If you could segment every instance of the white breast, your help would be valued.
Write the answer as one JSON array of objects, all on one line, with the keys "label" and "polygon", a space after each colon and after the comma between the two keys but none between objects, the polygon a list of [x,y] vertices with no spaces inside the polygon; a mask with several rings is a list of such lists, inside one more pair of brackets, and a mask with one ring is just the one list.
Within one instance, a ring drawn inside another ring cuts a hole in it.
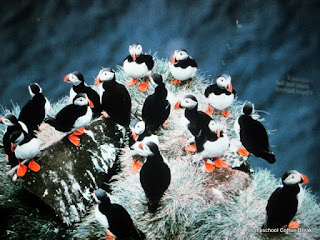
[{"label": "white breast", "polygon": [[46,100],[45,107],[45,116],[46,118],[49,114],[51,110],[51,105],[48,99],[46,98],[44,99]]},{"label": "white breast", "polygon": [[208,97],[208,101],[212,107],[219,110],[223,110],[227,108],[233,103],[234,99],[234,94],[227,95],[223,93],[224,94],[216,95],[213,93],[211,93]]},{"label": "white breast", "polygon": [[36,138],[33,138],[28,142],[21,145],[18,145],[15,150],[15,156],[19,159],[31,159],[37,156],[40,151],[40,140]]},{"label": "white breast", "polygon": [[99,208],[97,204],[95,211],[95,216],[98,222],[106,229],[110,228],[109,227],[109,225],[107,217],[99,211]]},{"label": "white breast", "polygon": [[214,158],[222,156],[229,147],[229,139],[227,135],[225,133],[224,137],[222,137],[213,142],[209,141],[205,142],[204,146],[204,150],[201,152],[201,156],[204,158]]},{"label": "white breast", "polygon": [[150,71],[145,63],[138,64],[135,62],[130,62],[127,60],[125,60],[123,64],[123,68],[126,74],[130,77],[137,78],[142,78],[151,75],[151,69]]},{"label": "white breast", "polygon": [[69,102],[72,103],[74,98],[77,94],[73,89],[73,88],[70,89],[70,93],[69,96],[70,94]]},{"label": "white breast", "polygon": [[239,120],[239,116],[234,123],[234,130],[238,137],[239,140],[240,138],[240,129]]},{"label": "white breast", "polygon": [[197,69],[196,67],[188,66],[188,67],[184,69],[180,67],[176,67],[172,64],[170,64],[170,71],[172,75],[175,79],[180,80],[182,81],[187,80],[195,76]]},{"label": "white breast", "polygon": [[89,124],[92,118],[92,111],[90,107],[87,107],[87,111],[86,114],[78,118],[75,122],[73,126],[73,131],[85,126]]}]

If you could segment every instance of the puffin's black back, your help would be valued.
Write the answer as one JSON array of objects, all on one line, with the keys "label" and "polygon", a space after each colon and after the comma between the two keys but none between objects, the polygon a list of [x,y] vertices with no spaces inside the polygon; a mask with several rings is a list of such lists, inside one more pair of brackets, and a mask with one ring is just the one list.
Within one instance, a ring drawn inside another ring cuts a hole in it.
[{"label": "puffin's black back", "polygon": [[236,94],[236,91],[233,89],[232,93],[227,90],[228,89],[217,87],[219,86],[215,83],[216,84],[209,85],[205,90],[205,94],[204,92],[205,97],[207,97],[212,93],[216,94],[214,95],[219,95],[223,94],[223,93],[227,95]]},{"label": "puffin's black back", "polygon": [[280,228],[284,226],[289,224],[294,217],[297,211],[298,203],[297,194],[301,191],[297,183],[297,185],[280,187],[275,190],[270,197],[266,208],[267,214],[267,222],[266,228]]},{"label": "puffin's black back", "polygon": [[[136,58],[135,62],[138,64],[145,63],[147,66],[149,70],[153,70],[152,69],[154,65],[154,62],[152,57],[153,56],[149,55],[142,54]],[[129,55],[124,59],[127,60],[129,61],[127,62],[133,62],[133,59],[131,55]]]},{"label": "puffin's black back", "polygon": [[151,212],[155,212],[157,210],[158,204],[162,196],[167,189],[171,181],[171,174],[170,169],[167,164],[163,162],[163,159],[159,152],[154,155],[147,158],[147,160],[142,167],[140,173],[140,181],[145,193],[148,200],[149,209]]},{"label": "puffin's black back", "polygon": [[240,138],[241,142],[246,149],[251,153],[258,157],[260,157],[266,160],[270,163],[274,163],[276,161],[275,158],[274,154],[272,154],[270,149],[268,137],[266,130],[262,124],[258,121],[253,119],[251,116],[247,115],[243,115],[239,117],[240,133]]},{"label": "puffin's black back", "polygon": [[198,112],[197,107],[194,108],[189,110],[190,109],[185,109],[185,116],[189,121],[190,122],[188,126],[189,131],[191,132],[193,136],[198,137],[202,129],[207,129],[209,123],[212,119],[210,116],[201,111],[199,111]]},{"label": "puffin's black back", "polygon": [[184,69],[190,66],[195,67],[197,67],[197,64],[194,59],[193,59],[189,57],[187,59],[183,60],[181,60],[175,63],[174,66],[176,67],[180,67]]},{"label": "puffin's black back", "polygon": [[102,98],[102,107],[108,114],[113,120],[121,125],[126,127],[128,126],[130,122],[131,110],[131,98],[126,88],[121,84],[117,83],[117,82],[112,80],[112,81],[103,83],[104,92]]},{"label": "puffin's black back", "polygon": [[147,97],[144,103],[142,110],[142,118],[145,122],[146,126],[154,125],[153,126],[152,132],[156,131],[168,118],[170,113],[170,103],[166,100],[167,94],[167,90],[163,82],[156,87],[155,92]]},{"label": "puffin's black back", "polygon": [[37,93],[37,94],[33,96],[33,98],[26,103],[22,109],[19,116],[18,120],[26,124],[27,127],[30,132],[35,131],[33,130],[38,130],[38,126],[42,123],[45,117],[45,108],[46,100],[42,93]]}]

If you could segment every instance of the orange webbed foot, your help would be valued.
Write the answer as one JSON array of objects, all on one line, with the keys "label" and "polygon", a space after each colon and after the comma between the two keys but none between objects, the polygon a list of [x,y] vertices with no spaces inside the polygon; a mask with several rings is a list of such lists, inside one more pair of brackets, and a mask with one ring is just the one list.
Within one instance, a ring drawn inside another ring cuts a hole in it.
[{"label": "orange webbed foot", "polygon": [[28,166],[28,168],[34,172],[38,172],[41,168],[39,164],[37,163],[32,159],[29,163]]},{"label": "orange webbed foot", "polygon": [[209,115],[209,116],[213,114],[213,111],[209,103],[208,106],[208,107],[206,111],[204,112]]},{"label": "orange webbed foot", "polygon": [[139,91],[144,92],[146,92],[148,87],[148,84],[149,80],[145,81],[147,82],[140,83],[138,87]]},{"label": "orange webbed foot", "polygon": [[85,132],[85,128],[83,127],[81,128],[76,130],[72,133],[78,136],[79,135],[83,135]]},{"label": "orange webbed foot", "polygon": [[243,156],[248,157],[249,157],[250,153],[243,147],[241,148],[239,148],[237,152],[239,152],[237,153]]},{"label": "orange webbed foot", "polygon": [[295,221],[291,221],[288,226],[288,228],[293,229],[295,229],[300,228],[300,224],[299,223]]},{"label": "orange webbed foot", "polygon": [[39,131],[43,131],[45,129],[50,125],[46,123],[45,123],[43,124],[42,124],[38,127]]},{"label": "orange webbed foot", "polygon": [[176,79],[169,82],[174,85],[181,84],[181,80],[178,80]]},{"label": "orange webbed foot", "polygon": [[106,111],[102,111],[101,114],[106,118],[110,118],[110,117],[107,113]]},{"label": "orange webbed foot", "polygon": [[22,165],[19,161],[19,166],[17,170],[17,176],[22,177],[26,174],[27,170],[27,165],[26,167],[23,163]]},{"label": "orange webbed foot", "polygon": [[107,236],[106,240],[115,240],[115,238],[114,238],[112,233],[107,229],[105,230],[107,231],[105,231],[108,237]]},{"label": "orange webbed foot", "polygon": [[132,78],[131,81],[127,82],[126,85],[127,86],[132,86],[136,84],[137,82],[138,81],[134,78]]},{"label": "orange webbed foot", "polygon": [[232,115],[229,113],[228,108],[221,114],[226,117],[232,118]]},{"label": "orange webbed foot", "polygon": [[76,146],[79,146],[80,144],[80,139],[81,138],[77,137],[73,132],[68,138],[70,142]]},{"label": "orange webbed foot", "polygon": [[167,126],[169,124],[169,120],[168,119],[164,121],[163,126]]},{"label": "orange webbed foot", "polygon": [[193,144],[189,145],[185,148],[185,151],[190,152],[196,152],[197,151],[197,147]]},{"label": "orange webbed foot", "polygon": [[216,158],[215,162],[215,166],[218,168],[228,168],[229,166],[229,164],[228,164],[220,159],[221,158]]},{"label": "orange webbed foot", "polygon": [[142,163],[138,161],[135,160],[135,158],[133,158],[133,163],[132,167],[131,172],[135,174],[136,173],[138,173],[141,167]]},{"label": "orange webbed foot", "polygon": [[205,166],[205,168],[206,172],[210,173],[214,171],[215,169],[215,164],[214,163],[210,163],[205,160],[204,162]]}]

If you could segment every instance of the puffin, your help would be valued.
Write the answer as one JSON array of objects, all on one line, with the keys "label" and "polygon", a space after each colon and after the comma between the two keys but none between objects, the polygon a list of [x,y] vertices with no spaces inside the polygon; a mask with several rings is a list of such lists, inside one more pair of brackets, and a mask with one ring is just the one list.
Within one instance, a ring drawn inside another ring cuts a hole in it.
[{"label": "puffin", "polygon": [[147,126],[152,126],[152,132],[154,132],[162,125],[168,125],[168,119],[170,112],[171,106],[169,102],[166,98],[168,93],[164,83],[163,84],[163,79],[161,75],[157,73],[153,73],[151,77],[151,81],[156,85],[154,93],[148,96],[144,102],[142,110],[142,118]]},{"label": "puffin", "polygon": [[100,114],[102,110],[100,101],[100,97],[98,93],[96,91],[86,84],[83,76],[80,72],[76,71],[73,72],[68,74],[64,77],[64,81],[68,83],[72,83],[73,85],[71,89],[70,90],[70,99],[72,103],[73,98],[79,93],[85,93],[92,102],[94,104],[94,108],[92,110],[94,114]]},{"label": "puffin", "polygon": [[282,180],[283,186],[276,189],[271,195],[269,199],[266,207],[266,211],[267,215],[266,222],[264,226],[266,228],[281,228],[285,227],[292,228],[300,228],[299,223],[292,221],[297,212],[298,208],[301,203],[300,197],[304,190],[301,188],[300,184],[304,184],[309,182],[308,178],[295,170],[289,170],[283,175]]},{"label": "puffin", "polygon": [[131,86],[136,84],[137,82],[137,78],[143,78],[147,77],[146,81],[142,83],[139,84],[138,88],[141,92],[145,92],[146,91],[148,87],[149,77],[153,68],[154,64],[154,61],[151,55],[146,54],[142,54],[142,48],[141,44],[137,43],[134,43],[129,46],[129,51],[130,55],[128,55],[125,59],[123,63],[123,69],[126,75],[133,79],[130,79],[132,80],[128,82],[127,81],[126,86]]},{"label": "puffin", "polygon": [[146,197],[148,201],[148,208],[151,213],[156,212],[160,200],[164,193],[168,188],[170,184],[171,180],[171,173],[170,169],[163,159],[161,155],[157,144],[153,142],[148,142],[146,143],[141,143],[139,146],[148,156],[146,161],[141,168],[140,175],[140,182],[145,193]]},{"label": "puffin", "polygon": [[[204,161],[206,171],[210,173],[214,171],[215,167],[220,168],[227,168],[230,166],[219,158],[228,150],[230,145],[229,138],[226,133],[222,130],[222,125],[219,119],[209,121],[208,128],[204,128],[201,133],[200,136],[195,139],[196,140],[197,152],[200,153],[201,157]],[[213,164],[209,159],[214,159],[215,161]]]},{"label": "puffin", "polygon": [[73,133],[68,137],[70,142],[74,144],[75,146],[79,146],[80,142],[78,135],[81,135],[85,133],[85,126],[90,123],[93,114],[91,108],[95,107],[94,106],[90,99],[89,100],[85,93],[79,93],[73,98],[73,103],[66,106],[62,109],[56,114],[55,118],[51,117],[45,121],[53,127],[58,131],[63,132],[68,134]]},{"label": "puffin", "polygon": [[[19,162],[19,166],[17,172],[17,176],[22,177],[24,176],[28,168],[33,171],[37,172],[41,169],[40,165],[33,160],[38,154],[40,151],[40,140],[32,133],[26,133],[26,132],[22,130],[18,130],[13,132],[10,138],[10,140],[13,145],[15,157],[17,158]],[[28,166],[28,167],[23,164],[20,161],[22,160],[30,160]]]},{"label": "puffin", "polygon": [[170,62],[169,68],[171,73],[174,78],[175,79],[171,81],[171,84],[181,84],[182,81],[185,81],[194,77],[197,71],[197,64],[195,60],[188,54],[186,50],[182,49],[183,50],[175,50]]},{"label": "puffin", "polygon": [[272,164],[276,161],[275,155],[272,152],[269,143],[267,132],[264,126],[258,121],[252,118],[251,114],[254,112],[254,106],[251,102],[247,102],[243,105],[242,112],[243,114],[239,116],[236,120],[234,124],[234,129],[244,148],[240,148],[238,151],[239,154],[248,157],[251,153],[257,157],[261,158]]},{"label": "puffin", "polygon": [[11,136],[14,132],[19,130],[28,133],[28,129],[26,125],[22,122],[17,119],[12,113],[8,113],[1,117],[0,119],[0,123],[4,124],[7,127],[4,133],[3,138],[3,146],[5,153],[5,157],[8,161],[12,168],[19,164],[19,162],[14,153],[14,149],[11,140]]},{"label": "puffin", "polygon": [[114,70],[107,68],[102,68],[97,76],[95,80],[95,85],[100,85],[100,96],[103,114],[106,118],[110,118],[117,123],[125,127],[129,127],[131,112],[131,98],[125,86],[117,82]]},{"label": "puffin", "polygon": [[[201,111],[198,111],[198,102],[194,95],[187,95],[181,100],[177,101],[174,107],[174,109],[186,108],[185,109],[184,116],[182,116],[181,120],[181,124],[191,133],[193,137],[189,138],[188,143],[195,143],[195,139],[200,136],[203,129],[208,128],[208,124],[212,119],[210,116],[205,113]],[[185,149],[186,151],[191,152],[197,152],[197,146],[194,144],[189,144]]]},{"label": "puffin", "polygon": [[216,83],[208,86],[205,90],[204,96],[208,99],[208,107],[206,111],[206,113],[210,115],[214,113],[213,112],[212,108],[220,110],[220,111],[225,110],[222,114],[226,117],[232,117],[228,110],[228,108],[233,102],[235,98],[236,94],[235,90],[232,87],[231,81],[231,77],[229,75],[223,74],[216,79]]},{"label": "puffin", "polygon": [[147,157],[148,155],[138,147],[141,142],[146,142],[151,141],[157,144],[158,146],[159,142],[158,137],[159,136],[152,134],[152,129],[151,131],[152,126],[147,126],[146,128],[146,125],[144,121],[137,118],[132,120],[131,121],[129,127],[131,131],[131,135],[129,137],[129,146],[131,155],[133,160],[132,173],[138,173],[140,169],[142,164],[141,162],[136,160],[137,155],[138,156]]},{"label": "puffin", "polygon": [[31,98],[24,106],[21,110],[21,111],[18,118],[19,121],[24,123],[27,127],[30,133],[36,130],[41,130],[42,128],[40,126],[44,120],[48,115],[50,111],[51,107],[50,103],[46,97],[42,94],[42,90],[38,83],[33,83],[28,86],[28,87]]},{"label": "puffin", "polygon": [[109,237],[105,240],[124,239],[141,240],[145,239],[145,234],[137,228],[135,226],[129,214],[124,207],[118,204],[111,203],[110,199],[107,194],[104,190],[100,188],[94,191],[94,195],[97,199],[99,203],[95,209],[95,216],[98,222],[106,229],[106,233]]}]

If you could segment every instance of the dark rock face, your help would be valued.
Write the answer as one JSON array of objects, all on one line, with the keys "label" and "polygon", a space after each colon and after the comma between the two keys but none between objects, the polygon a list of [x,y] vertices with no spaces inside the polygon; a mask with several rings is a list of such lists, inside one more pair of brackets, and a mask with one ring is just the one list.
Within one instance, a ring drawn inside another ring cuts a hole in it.
[{"label": "dark rock face", "polygon": [[[77,147],[71,144],[66,137],[41,151],[36,160],[41,165],[42,169],[37,173],[29,171],[23,178],[20,178],[16,181],[29,191],[39,197],[54,209],[56,214],[68,225],[78,222],[84,217],[92,199],[91,195],[92,191],[102,185],[106,177],[109,170],[113,165],[117,158],[120,149],[123,145],[123,141],[125,134],[125,129],[115,124],[108,119],[97,119],[86,128],[86,133],[80,137],[81,141],[80,146]],[[39,134],[39,138],[45,142],[47,131],[54,132],[54,129],[45,130]]]}]

